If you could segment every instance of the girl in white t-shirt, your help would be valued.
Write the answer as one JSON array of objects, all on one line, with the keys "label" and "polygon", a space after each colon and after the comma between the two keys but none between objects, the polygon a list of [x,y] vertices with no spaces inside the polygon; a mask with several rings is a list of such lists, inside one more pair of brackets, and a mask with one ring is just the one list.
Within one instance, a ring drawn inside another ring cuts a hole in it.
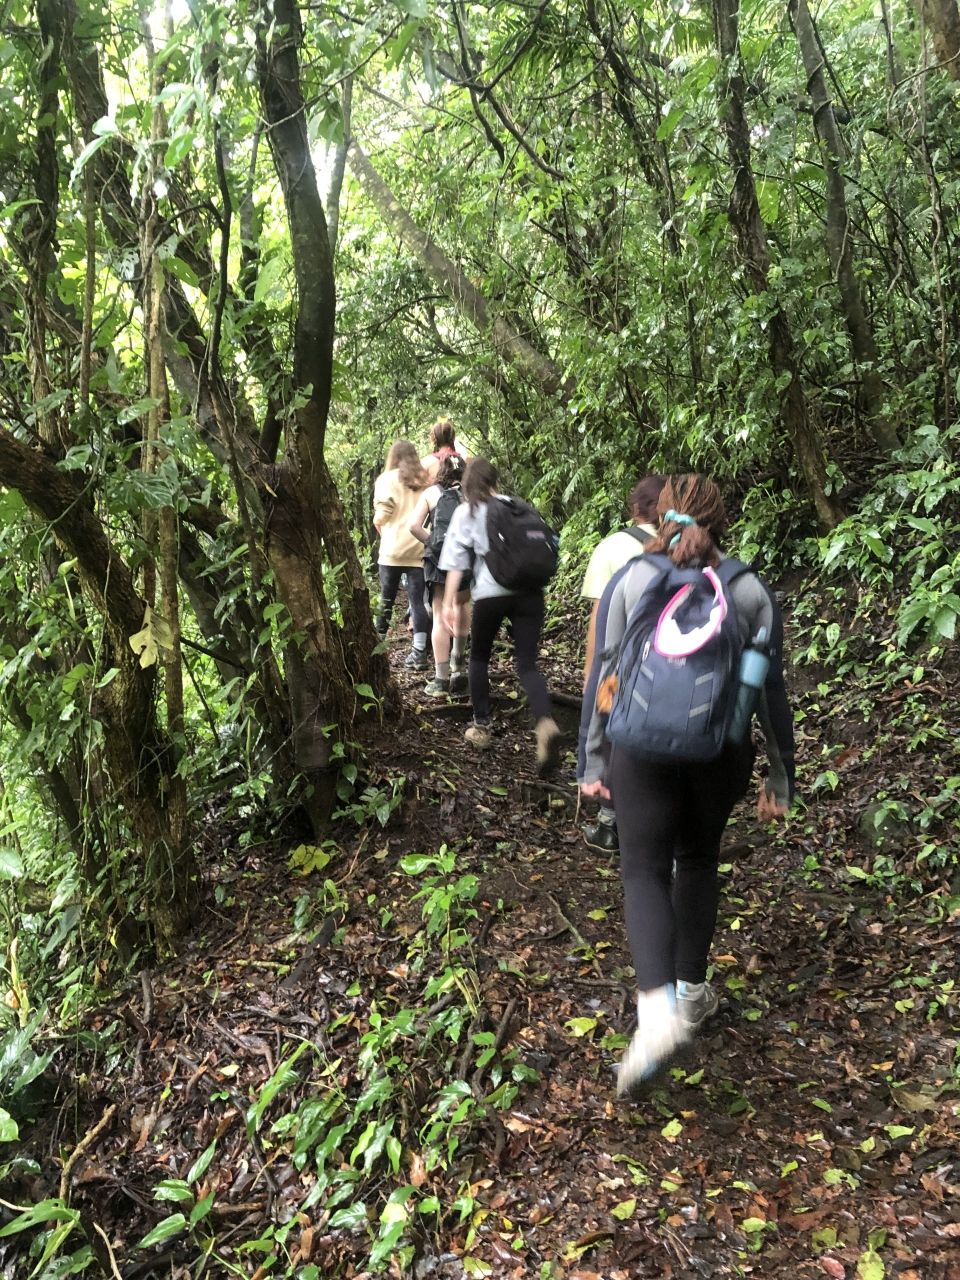
[{"label": "girl in white t-shirt", "polygon": [[462,501],[461,482],[465,464],[457,453],[449,453],[440,462],[436,483],[424,491],[414,512],[409,531],[425,548],[423,564],[425,581],[432,598],[433,614],[432,644],[436,673],[424,690],[428,696],[441,697],[448,693],[458,697],[468,692],[468,682],[463,667],[467,637],[470,630],[469,579],[461,588],[458,598],[456,628],[453,636],[442,621],[442,602],[446,574],[438,568],[443,537],[453,513]]}]

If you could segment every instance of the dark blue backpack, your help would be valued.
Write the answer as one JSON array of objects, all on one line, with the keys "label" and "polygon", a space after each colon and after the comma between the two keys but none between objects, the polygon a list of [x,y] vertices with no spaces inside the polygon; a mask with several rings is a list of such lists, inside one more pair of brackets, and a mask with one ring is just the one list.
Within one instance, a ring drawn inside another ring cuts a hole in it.
[{"label": "dark blue backpack", "polygon": [[735,559],[725,559],[717,569],[677,568],[667,555],[646,553],[642,562],[659,570],[658,576],[647,586],[629,619],[618,652],[605,656],[607,698],[611,701],[606,728],[607,739],[636,757],[655,762],[712,760],[722,753],[737,697],[742,643],[729,585],[750,567]]}]

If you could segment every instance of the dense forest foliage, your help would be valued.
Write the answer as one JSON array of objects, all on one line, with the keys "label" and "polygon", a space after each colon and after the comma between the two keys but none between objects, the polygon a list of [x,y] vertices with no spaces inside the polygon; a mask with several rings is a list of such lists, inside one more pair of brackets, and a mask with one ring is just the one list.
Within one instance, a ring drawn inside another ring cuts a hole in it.
[{"label": "dense forest foliage", "polygon": [[960,613],[956,444],[960,382],[960,18],[955,0],[782,0],[511,0],[487,5],[419,0],[243,4],[171,0],[153,7],[98,0],[4,0],[0,9],[0,822],[0,940],[6,993],[0,1141],[17,1135],[15,1089],[29,1087],[28,1045],[88,1002],[91,986],[174,953],[185,931],[208,917],[207,836],[215,826],[254,841],[287,825],[321,844],[336,813],[374,820],[400,803],[396,785],[382,782],[368,739],[400,703],[370,612],[371,485],[394,438],[426,442],[427,425],[441,413],[564,531],[555,609],[571,606],[586,554],[622,516],[625,493],[644,470],[703,470],[725,487],[740,552],[808,590],[791,599],[803,659],[860,682],[873,669],[921,682],[952,642]]}]

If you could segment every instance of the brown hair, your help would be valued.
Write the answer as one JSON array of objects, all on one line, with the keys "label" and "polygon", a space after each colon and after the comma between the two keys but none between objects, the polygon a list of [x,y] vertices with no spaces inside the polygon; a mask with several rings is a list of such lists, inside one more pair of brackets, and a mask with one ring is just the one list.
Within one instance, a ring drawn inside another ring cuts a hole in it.
[{"label": "brown hair", "polygon": [[442,489],[448,489],[462,483],[464,475],[465,465],[464,459],[458,454],[454,453],[445,457],[440,463],[435,483]]},{"label": "brown hair", "polygon": [[[728,519],[719,489],[712,480],[692,473],[667,477],[657,503],[659,526],[658,534],[646,547],[647,552],[663,552],[680,567],[695,565],[718,565],[720,557],[718,544],[727,528]],[[695,523],[687,523],[673,519],[674,515],[689,516]]]},{"label": "brown hair", "polygon": [[477,505],[488,502],[496,490],[499,479],[496,467],[485,458],[475,457],[468,461],[465,468],[462,484],[463,494],[470,506],[471,514],[475,514]]},{"label": "brown hair", "polygon": [[433,450],[436,451],[443,447],[453,448],[455,441],[455,427],[451,419],[441,417],[430,427],[430,437]]},{"label": "brown hair", "polygon": [[392,445],[387,458],[386,470],[398,469],[400,482],[406,487],[415,491],[423,490],[429,483],[429,477],[421,465],[416,448],[409,440],[398,440]]},{"label": "brown hair", "polygon": [[647,523],[656,524],[658,518],[657,505],[660,495],[667,478],[656,473],[643,477],[636,485],[629,496],[629,507],[632,517]]}]

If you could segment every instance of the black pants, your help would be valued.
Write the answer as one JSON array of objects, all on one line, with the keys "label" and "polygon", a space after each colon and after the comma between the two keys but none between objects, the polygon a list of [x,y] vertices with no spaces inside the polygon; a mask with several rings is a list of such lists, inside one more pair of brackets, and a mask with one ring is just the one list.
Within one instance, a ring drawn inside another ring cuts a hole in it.
[{"label": "black pants", "polygon": [[514,595],[482,598],[473,602],[469,672],[470,689],[475,719],[482,722],[490,718],[489,663],[495,638],[503,621],[509,617],[512,623],[516,669],[534,716],[538,720],[552,715],[552,708],[545,680],[537,666],[538,649],[543,625],[545,608],[542,591]]},{"label": "black pants", "polygon": [[406,574],[406,588],[414,625],[414,633],[427,633],[430,629],[430,622],[425,600],[425,587],[422,566],[405,567],[380,564],[378,568],[381,588],[379,612],[384,619],[389,619],[400,586],[401,578]]},{"label": "black pants", "polygon": [[701,764],[654,764],[637,760],[621,749],[614,748],[609,773],[618,829],[626,927],[639,989],[646,991],[680,980],[700,983],[706,976],[707,958],[716,925],[719,896],[718,862],[721,837],[732,810],[749,785],[754,760],[751,744],[727,749],[717,760]]}]

